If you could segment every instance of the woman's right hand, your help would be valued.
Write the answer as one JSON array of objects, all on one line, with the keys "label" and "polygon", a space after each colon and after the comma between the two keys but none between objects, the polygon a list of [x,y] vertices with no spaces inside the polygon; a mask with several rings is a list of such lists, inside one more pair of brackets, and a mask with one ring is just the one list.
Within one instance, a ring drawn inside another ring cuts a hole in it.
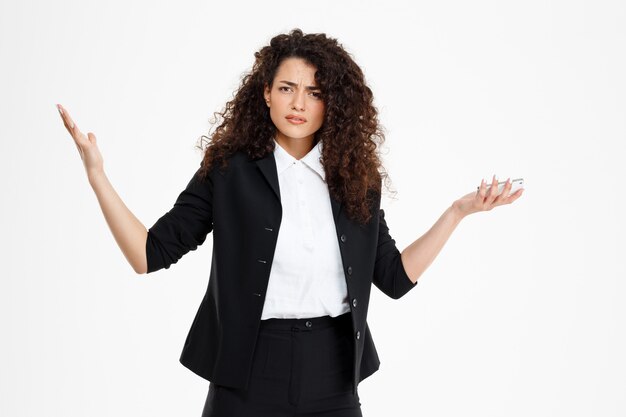
[{"label": "woman's right hand", "polygon": [[56,105],[66,128],[72,137],[74,141],[84,165],[88,177],[103,172],[103,159],[97,146],[96,137],[93,133],[89,132],[86,135],[80,131],[78,127],[71,118],[66,109],[59,104]]}]

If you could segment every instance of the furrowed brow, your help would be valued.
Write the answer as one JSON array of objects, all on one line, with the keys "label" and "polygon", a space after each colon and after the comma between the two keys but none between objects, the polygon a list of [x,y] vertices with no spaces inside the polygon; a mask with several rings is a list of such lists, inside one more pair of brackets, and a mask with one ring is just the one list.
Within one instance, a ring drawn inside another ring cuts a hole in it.
[{"label": "furrowed brow", "polygon": [[[284,80],[279,81],[293,87],[297,87],[297,83],[292,82]],[[316,90],[317,91],[321,90],[319,87],[315,86],[307,86],[306,89],[310,91]]]}]

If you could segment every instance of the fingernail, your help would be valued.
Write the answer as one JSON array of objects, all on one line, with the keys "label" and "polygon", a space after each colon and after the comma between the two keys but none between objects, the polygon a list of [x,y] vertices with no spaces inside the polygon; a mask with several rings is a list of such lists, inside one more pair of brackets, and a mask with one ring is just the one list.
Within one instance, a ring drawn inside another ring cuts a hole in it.
[{"label": "fingernail", "polygon": [[57,104],[57,108],[60,114],[63,115],[63,112],[60,106],[58,105]]},{"label": "fingernail", "polygon": [[73,129],[74,127],[74,122],[71,122],[70,124],[70,128]]}]

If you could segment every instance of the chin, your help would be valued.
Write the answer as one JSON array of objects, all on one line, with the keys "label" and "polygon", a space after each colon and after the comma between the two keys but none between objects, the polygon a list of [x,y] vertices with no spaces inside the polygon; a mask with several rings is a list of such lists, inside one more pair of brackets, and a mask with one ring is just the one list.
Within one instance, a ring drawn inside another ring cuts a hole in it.
[{"label": "chin", "polygon": [[298,139],[303,139],[315,134],[316,130],[307,130],[296,128],[290,127],[292,128],[284,129],[278,129],[279,132],[284,136],[289,138]]}]

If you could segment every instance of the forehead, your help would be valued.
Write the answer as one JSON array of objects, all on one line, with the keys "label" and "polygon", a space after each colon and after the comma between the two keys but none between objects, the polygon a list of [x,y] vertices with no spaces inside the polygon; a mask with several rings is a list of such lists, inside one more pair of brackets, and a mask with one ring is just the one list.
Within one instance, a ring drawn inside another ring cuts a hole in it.
[{"label": "forehead", "polygon": [[317,70],[316,67],[304,59],[295,57],[291,57],[283,60],[278,68],[275,76],[275,80],[287,80],[297,82],[306,82],[312,85],[315,83],[315,74]]}]

